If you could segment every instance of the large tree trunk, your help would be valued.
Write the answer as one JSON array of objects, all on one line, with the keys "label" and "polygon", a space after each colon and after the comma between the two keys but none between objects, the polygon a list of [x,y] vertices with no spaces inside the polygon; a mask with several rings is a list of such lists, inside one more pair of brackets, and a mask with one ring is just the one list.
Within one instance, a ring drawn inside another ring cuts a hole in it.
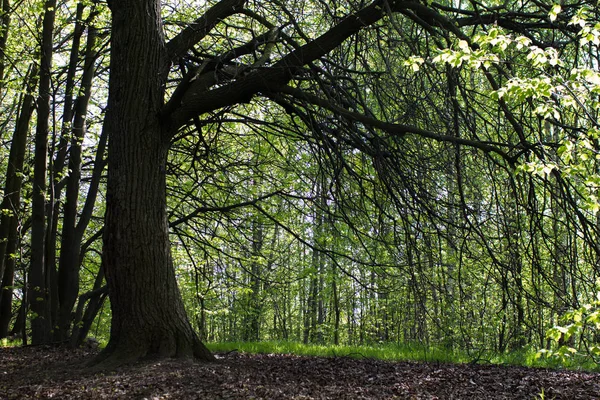
[{"label": "large tree trunk", "polygon": [[110,342],[98,358],[100,368],[111,367],[147,356],[174,357],[195,357],[211,361],[214,357],[201,343],[188,320],[177,284],[171,259],[167,216],[165,175],[168,146],[168,134],[161,125],[158,115],[163,102],[164,89],[169,66],[162,30],[159,1],[155,0],[108,1],[112,11],[112,48],[108,106],[104,127],[109,133],[109,156],[103,260],[112,308],[112,320]]}]

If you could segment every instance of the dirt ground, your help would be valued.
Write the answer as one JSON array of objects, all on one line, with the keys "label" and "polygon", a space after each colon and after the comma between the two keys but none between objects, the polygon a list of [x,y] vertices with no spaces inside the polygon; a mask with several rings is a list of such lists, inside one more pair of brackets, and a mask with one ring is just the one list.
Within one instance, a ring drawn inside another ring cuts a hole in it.
[{"label": "dirt ground", "polygon": [[366,359],[358,360],[345,357],[330,358],[283,355],[252,355],[236,353],[216,354],[220,361],[212,363],[187,362],[175,360],[151,361],[124,367],[112,372],[90,373],[83,368],[84,363],[93,357],[93,350],[73,350],[49,347],[28,347],[24,348],[0,348],[0,399],[54,398],[59,399],[395,399],[600,399],[600,374],[513,367],[405,362],[389,362]]}]

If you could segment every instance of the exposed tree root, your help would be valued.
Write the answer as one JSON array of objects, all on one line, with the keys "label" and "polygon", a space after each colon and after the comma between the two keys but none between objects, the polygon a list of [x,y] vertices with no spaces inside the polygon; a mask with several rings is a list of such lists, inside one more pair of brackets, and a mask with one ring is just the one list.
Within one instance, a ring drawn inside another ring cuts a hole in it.
[{"label": "exposed tree root", "polygon": [[194,333],[191,338],[180,332],[177,336],[175,331],[168,336],[161,335],[158,340],[156,336],[147,336],[132,340],[115,338],[111,339],[106,347],[87,365],[87,369],[92,372],[99,371],[113,370],[121,366],[136,363],[141,361],[165,358],[171,358],[195,360],[211,362],[217,360],[198,338]]}]

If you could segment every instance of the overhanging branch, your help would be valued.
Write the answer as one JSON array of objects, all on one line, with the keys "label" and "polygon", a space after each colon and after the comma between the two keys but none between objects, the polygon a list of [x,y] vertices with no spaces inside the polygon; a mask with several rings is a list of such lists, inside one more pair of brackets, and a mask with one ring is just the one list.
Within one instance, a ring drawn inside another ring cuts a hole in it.
[{"label": "overhanging branch", "polygon": [[512,163],[513,159],[504,151],[498,145],[449,135],[438,134],[434,132],[405,124],[397,124],[386,122],[355,112],[346,109],[327,100],[290,86],[284,86],[278,92],[287,94],[298,99],[302,99],[310,103],[331,111],[341,116],[381,130],[389,134],[397,136],[403,136],[407,134],[412,134],[442,142],[448,142],[467,146],[479,149],[487,153],[493,153],[497,154],[506,160]]},{"label": "overhanging branch", "polygon": [[230,16],[239,12],[245,4],[246,0],[222,0],[209,9],[207,12],[193,22],[167,43],[168,58],[172,61],[183,55],[193,46],[203,39],[218,22]]},{"label": "overhanging branch", "polygon": [[[275,91],[287,84],[304,66],[320,58],[336,48],[348,38],[364,28],[373,24],[383,18],[387,13],[384,0],[377,0],[368,6],[347,17],[328,31],[312,41],[291,52],[271,67],[258,69],[246,75],[231,83],[210,91],[188,91],[182,100],[180,106],[171,113],[168,123],[170,130],[176,130],[187,123],[195,116],[221,108],[241,103],[249,102],[258,92]],[[414,2],[397,0],[388,2],[390,9],[395,12],[412,6]]]},{"label": "overhanging branch", "polygon": [[260,202],[274,196],[282,194],[280,190],[274,192],[263,195],[251,200],[239,203],[223,206],[217,206],[211,207],[205,206],[196,208],[196,209],[187,215],[180,218],[169,223],[169,227],[171,228],[175,227],[192,219],[202,213],[211,212],[221,212],[223,213],[231,211],[235,209],[244,207],[249,206],[254,206]]}]

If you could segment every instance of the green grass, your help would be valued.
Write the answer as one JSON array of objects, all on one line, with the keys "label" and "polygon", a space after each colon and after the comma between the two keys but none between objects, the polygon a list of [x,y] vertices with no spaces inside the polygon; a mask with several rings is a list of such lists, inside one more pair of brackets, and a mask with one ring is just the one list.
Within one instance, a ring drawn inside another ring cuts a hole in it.
[{"label": "green grass", "polygon": [[580,356],[576,356],[566,359],[561,359],[554,357],[538,356],[538,349],[532,348],[531,348],[504,354],[495,354],[491,356],[490,361],[495,364],[514,365],[539,368],[562,369],[583,371],[600,372],[600,365],[588,357]]},{"label": "green grass", "polygon": [[0,347],[17,347],[22,345],[22,340],[20,339],[13,340],[8,338],[3,338],[1,339],[0,340]]},{"label": "green grass", "polygon": [[[482,352],[477,354],[469,354],[463,351],[438,347],[430,347],[414,344],[385,344],[369,346],[329,345],[305,344],[297,342],[281,341],[263,341],[259,342],[225,342],[205,343],[212,352],[225,352],[235,350],[247,353],[274,354],[291,354],[307,356],[334,357],[347,357],[359,359],[375,359],[391,361],[409,361],[455,363],[464,363],[475,362],[483,364],[491,364],[589,371],[600,372],[600,365],[589,359],[577,358],[562,360],[556,358],[536,357],[537,349],[531,348],[509,353]],[[0,347],[21,346],[21,340],[10,340],[6,338],[0,340]],[[106,343],[101,342],[101,349]]]},{"label": "green grass", "polygon": [[225,352],[235,350],[248,353],[277,354],[291,354],[308,356],[366,358],[393,361],[410,361],[456,363],[464,363],[475,362],[483,364],[491,364],[575,370],[600,371],[600,366],[588,360],[573,359],[566,362],[551,358],[544,358],[536,357],[537,350],[532,348],[514,352],[500,354],[489,352],[484,352],[474,355],[456,350],[415,345],[406,345],[386,344],[371,346],[321,345],[282,341],[265,341],[261,342],[229,342],[207,343],[207,347],[214,352]]},{"label": "green grass", "polygon": [[265,341],[261,342],[229,342],[207,343],[207,347],[214,352],[225,352],[233,350],[250,353],[263,353],[290,354],[311,356],[364,358],[394,361],[410,360],[417,361],[450,362],[457,363],[469,361],[465,356],[451,350],[412,345],[391,345],[363,346],[302,344],[302,343],[282,341]]}]

